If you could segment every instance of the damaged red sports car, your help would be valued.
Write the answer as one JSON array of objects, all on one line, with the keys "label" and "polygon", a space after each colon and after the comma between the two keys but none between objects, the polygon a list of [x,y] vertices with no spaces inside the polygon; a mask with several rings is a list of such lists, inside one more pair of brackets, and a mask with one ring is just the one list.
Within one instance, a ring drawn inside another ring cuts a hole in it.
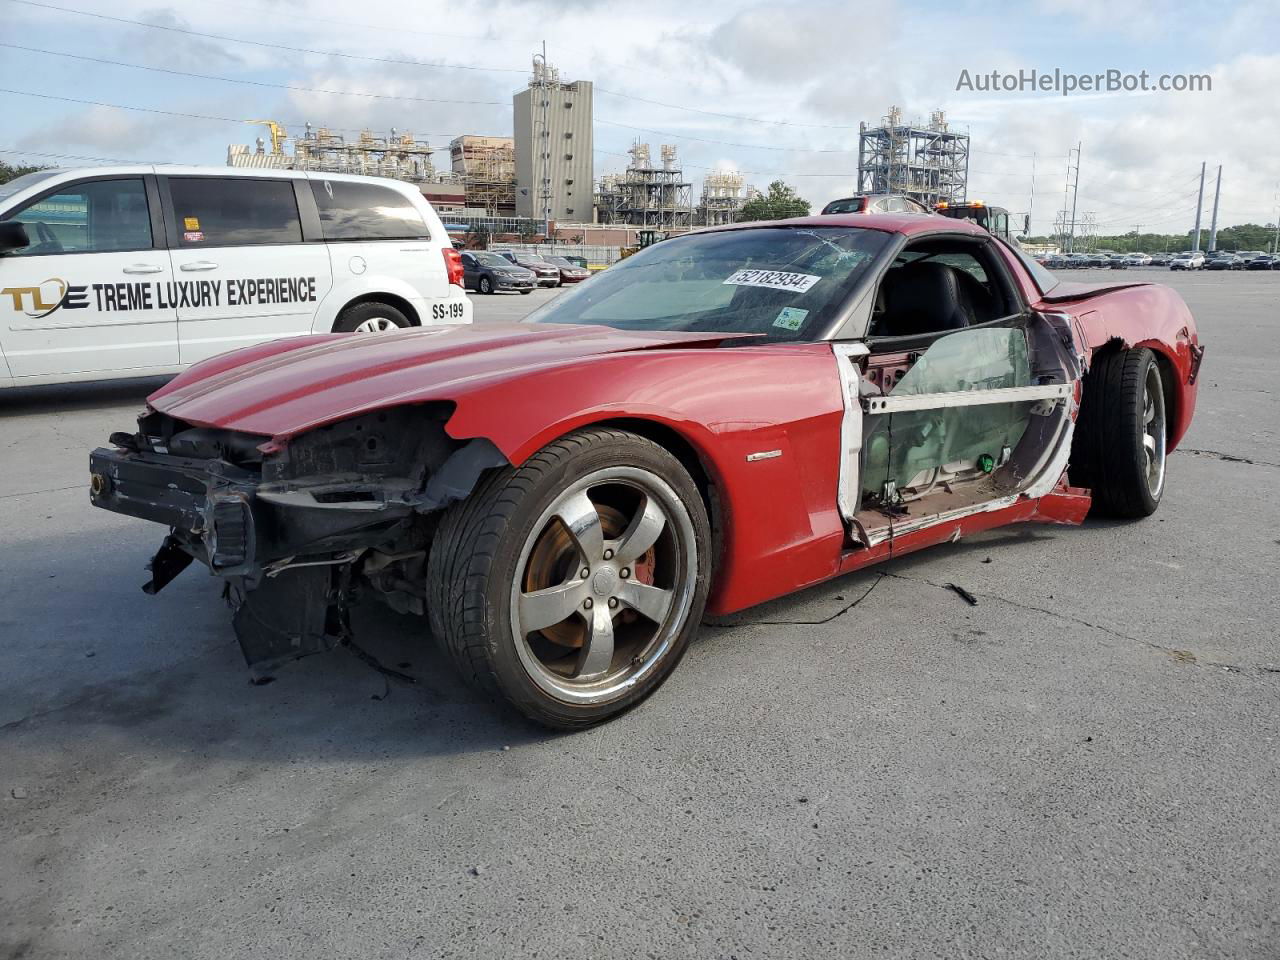
[{"label": "damaged red sports car", "polygon": [[169,527],[145,590],[158,591],[195,558],[226,582],[246,660],[257,669],[330,647],[346,635],[349,605],[378,597],[398,610],[422,613],[464,677],[543,724],[574,729],[612,717],[650,695],[675,668],[705,612],[727,613],[931,544],[1016,522],[1080,523],[1090,508],[1129,518],[1153,513],[1164,491],[1166,457],[1192,420],[1202,348],[1189,310],[1171,289],[1128,280],[1092,286],[1059,282],[1016,249],[967,222],[922,216],[820,216],[702,231],[653,245],[542,307],[523,323],[300,338],[254,347],[200,363],[151,396],[136,432],[116,434],[90,457],[93,503]]}]

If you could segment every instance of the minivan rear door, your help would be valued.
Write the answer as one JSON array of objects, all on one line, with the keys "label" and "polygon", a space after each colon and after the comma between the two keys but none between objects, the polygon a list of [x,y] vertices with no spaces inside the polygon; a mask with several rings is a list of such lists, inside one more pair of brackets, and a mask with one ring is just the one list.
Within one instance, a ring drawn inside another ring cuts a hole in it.
[{"label": "minivan rear door", "polygon": [[301,178],[173,176],[161,178],[174,273],[170,294],[177,308],[180,362],[190,364],[227,351],[265,341],[311,333],[316,306],[332,286],[329,259],[323,242],[304,240],[295,185],[307,186]]}]

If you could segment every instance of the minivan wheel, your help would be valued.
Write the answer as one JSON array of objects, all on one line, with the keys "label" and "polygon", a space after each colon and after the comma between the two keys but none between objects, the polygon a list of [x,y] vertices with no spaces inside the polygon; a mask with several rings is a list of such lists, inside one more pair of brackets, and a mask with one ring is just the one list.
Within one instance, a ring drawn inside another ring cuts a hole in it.
[{"label": "minivan wheel", "polygon": [[404,312],[390,305],[380,302],[366,302],[349,307],[340,314],[333,327],[333,332],[380,333],[413,326]]},{"label": "minivan wheel", "polygon": [[701,620],[710,581],[710,529],[701,494],[682,464],[668,450],[645,438],[617,429],[588,428],[553,441],[518,467],[495,471],[465,500],[454,504],[443,517],[431,548],[426,578],[431,629],[465,678],[484,691],[504,699],[534,721],[557,729],[579,729],[615,717],[653,693],[676,667]]},{"label": "minivan wheel", "polygon": [[479,292],[486,295],[494,293],[494,289],[492,281],[488,276],[483,276],[479,279],[478,286]]}]

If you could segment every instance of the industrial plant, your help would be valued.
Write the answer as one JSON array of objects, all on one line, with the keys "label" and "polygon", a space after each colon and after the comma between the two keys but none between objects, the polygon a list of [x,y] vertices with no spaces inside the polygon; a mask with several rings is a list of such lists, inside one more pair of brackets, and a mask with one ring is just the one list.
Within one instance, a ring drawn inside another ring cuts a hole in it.
[{"label": "industrial plant", "polygon": [[874,129],[861,122],[859,134],[857,193],[905,195],[931,208],[940,202],[957,203],[966,199],[969,164],[969,134],[949,130],[944,111],[934,111],[927,123],[920,121],[904,122],[900,109],[894,105]]},{"label": "industrial plant", "polygon": [[[564,80],[543,54],[537,54],[526,87],[513,94],[513,136],[461,135],[448,142],[446,163],[435,163],[436,148],[395,126],[385,137],[368,130],[348,133],[310,123],[295,137],[279,122],[262,120],[267,132],[252,145],[229,145],[227,161],[230,166],[298,169],[390,177],[415,184],[445,220],[451,232],[529,240],[541,237],[626,246],[645,232],[651,235],[734,223],[758,190],[736,169],[715,169],[703,174],[696,202],[693,178],[685,173],[675,144],[658,144],[656,160],[652,145],[637,138],[628,149],[629,161],[623,171],[595,176],[593,83],[585,80]],[[965,200],[969,163],[969,135],[951,130],[943,111],[934,111],[928,121],[905,121],[900,109],[892,106],[876,127],[860,124],[855,193],[904,194],[928,205]]]}]

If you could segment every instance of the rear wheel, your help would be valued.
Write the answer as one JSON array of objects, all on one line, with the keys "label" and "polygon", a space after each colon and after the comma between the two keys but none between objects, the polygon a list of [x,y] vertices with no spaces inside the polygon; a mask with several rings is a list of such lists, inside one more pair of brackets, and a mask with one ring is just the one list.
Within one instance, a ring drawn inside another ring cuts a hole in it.
[{"label": "rear wheel", "polygon": [[444,516],[432,546],[428,570],[428,594],[432,627],[465,677],[482,689],[505,699],[530,718],[557,729],[576,729],[604,721],[637,704],[660,686],[681,658],[701,618],[708,588],[710,531],[701,496],[685,469],[667,450],[644,438],[618,430],[591,428],[554,441],[519,467],[499,471]]},{"label": "rear wheel", "polygon": [[1167,415],[1163,378],[1154,353],[1145,347],[1135,350],[1112,352],[1096,358],[1085,380],[1084,393],[1078,420],[1070,470],[1072,482],[1092,489],[1095,508],[1102,513],[1118,517],[1139,518],[1154,513],[1164,492],[1166,463]]},{"label": "rear wheel", "polygon": [[519,291],[523,295],[528,295],[532,293],[532,288],[528,289],[523,289]]},{"label": "rear wheel", "polygon": [[411,323],[408,317],[400,310],[382,302],[366,302],[349,307],[340,314],[333,327],[333,332],[379,333],[410,327]]}]

